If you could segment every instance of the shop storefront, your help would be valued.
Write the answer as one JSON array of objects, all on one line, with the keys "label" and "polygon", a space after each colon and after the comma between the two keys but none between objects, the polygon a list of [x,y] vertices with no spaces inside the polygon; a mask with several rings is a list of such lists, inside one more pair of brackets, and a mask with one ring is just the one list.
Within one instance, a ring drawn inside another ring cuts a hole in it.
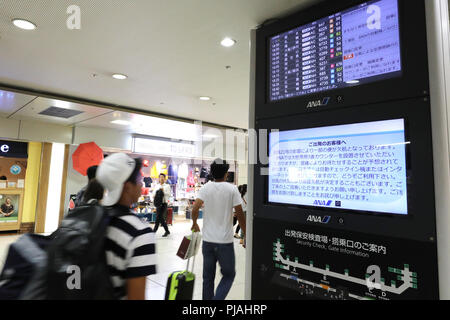
[{"label": "shop storefront", "polygon": [[0,140],[0,231],[17,232],[34,232],[39,179],[42,143],[30,142],[23,142]]},{"label": "shop storefront", "polygon": [[[170,185],[171,193],[167,217],[168,224],[190,220],[193,203],[200,188],[211,179],[209,170],[211,164],[214,159],[206,159],[201,156],[201,150],[195,142],[152,137],[136,136],[133,139],[133,152],[128,154],[134,158],[141,158],[143,161],[142,175],[144,176],[144,185],[143,192],[135,211],[138,214],[144,214],[150,217],[150,222],[155,222],[156,216],[156,208],[153,203],[153,198],[159,183],[160,174],[164,174],[166,178],[166,183]],[[238,173],[237,171],[238,167],[235,162],[230,162],[229,182],[234,184],[237,180]],[[200,220],[202,217],[202,212],[200,212]]]},{"label": "shop storefront", "polygon": [[[141,158],[143,162],[142,174],[144,178],[141,198],[134,209],[135,214],[146,215],[149,222],[156,222],[156,208],[153,203],[154,197],[159,181],[160,174],[164,174],[171,191],[167,219],[169,225],[181,221],[190,220],[192,206],[201,187],[210,180],[209,171],[213,158],[205,158],[201,156],[201,146],[194,141],[187,141],[177,140],[160,137],[152,137],[137,135],[132,137],[132,146],[131,151],[113,149],[106,147],[101,148],[99,152],[101,157],[92,163],[86,164],[81,169],[78,161],[81,149],[90,143],[70,147],[67,186],[65,202],[67,212],[74,207],[74,200],[78,191],[87,185],[88,181],[86,174],[87,167],[100,163],[102,157],[117,152],[123,152],[134,158]],[[238,183],[238,166],[236,162],[230,161],[229,183]]]},{"label": "shop storefront", "polygon": [[[136,125],[138,133],[127,131],[118,131],[105,128],[87,128],[83,127],[75,128],[73,140],[75,144],[70,146],[69,151],[68,171],[65,198],[65,215],[74,205],[74,199],[79,191],[87,185],[89,179],[74,159],[81,145],[95,143],[101,150],[101,157],[118,152],[123,152],[134,158],[141,158],[143,162],[142,175],[145,179],[141,197],[134,210],[137,215],[145,215],[148,222],[156,222],[156,209],[153,203],[155,193],[161,173],[165,175],[167,184],[170,185],[171,194],[167,219],[168,225],[180,222],[185,222],[191,220],[191,210],[198,191],[207,182],[211,163],[218,157],[225,158],[230,165],[229,182],[237,185],[246,183],[246,166],[234,158],[234,152],[237,148],[236,143],[232,138],[227,141],[230,146],[225,143],[226,134],[224,130],[207,128],[192,124],[161,119],[151,121],[146,118],[139,122],[147,124],[143,126]],[[94,165],[100,163],[101,159],[96,162],[89,165]],[[228,156],[229,150],[234,151]],[[83,164],[84,170],[88,167]],[[243,152],[245,160],[245,149]]]}]

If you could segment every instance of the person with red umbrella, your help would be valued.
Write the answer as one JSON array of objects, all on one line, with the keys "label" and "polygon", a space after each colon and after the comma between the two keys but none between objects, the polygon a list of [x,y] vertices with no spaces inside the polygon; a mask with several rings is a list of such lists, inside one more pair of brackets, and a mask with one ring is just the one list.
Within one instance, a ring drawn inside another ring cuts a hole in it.
[{"label": "person with red umbrella", "polygon": [[[74,202],[75,206],[75,208],[83,205],[84,201],[84,195],[88,185],[87,185],[84,187],[77,193],[76,198]],[[96,177],[96,173],[98,166],[92,166],[87,169],[88,183],[88,184]],[[85,199],[88,200],[90,199]]]},{"label": "person with red umbrella", "polygon": [[[80,144],[73,154],[72,157],[72,162],[74,170],[75,170],[84,176],[88,175],[88,183],[92,181],[96,176],[97,167],[101,163],[104,158],[103,150],[94,142]],[[75,208],[83,204],[83,197],[88,185],[85,185],[77,194],[74,204]]]},{"label": "person with red umbrella", "polygon": [[72,161],[74,170],[75,170],[84,176],[88,175],[87,174],[87,169],[93,166],[97,166],[101,163],[104,158],[103,150],[94,142],[89,142],[91,143],[86,143],[80,144],[78,148],[75,151],[72,156]]}]

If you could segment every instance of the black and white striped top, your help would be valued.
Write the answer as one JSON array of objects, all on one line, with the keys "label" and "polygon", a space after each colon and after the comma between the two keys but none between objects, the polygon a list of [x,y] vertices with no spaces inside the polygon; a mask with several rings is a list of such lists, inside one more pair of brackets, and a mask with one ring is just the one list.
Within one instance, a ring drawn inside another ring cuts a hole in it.
[{"label": "black and white striped top", "polygon": [[150,226],[145,224],[125,207],[119,207],[127,214],[119,217],[113,217],[107,230],[105,249],[106,251],[106,258],[115,292],[117,297],[123,299],[127,299],[126,284],[126,279],[145,277],[156,273],[156,260],[155,235]]}]

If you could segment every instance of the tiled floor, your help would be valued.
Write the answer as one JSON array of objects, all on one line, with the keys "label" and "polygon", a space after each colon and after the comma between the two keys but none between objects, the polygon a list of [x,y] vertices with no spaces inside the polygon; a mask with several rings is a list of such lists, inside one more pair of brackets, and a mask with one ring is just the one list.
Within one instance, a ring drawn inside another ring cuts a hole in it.
[{"label": "tiled floor", "polygon": [[[191,222],[181,219],[174,223],[174,225],[169,227],[171,234],[166,238],[162,238],[165,229],[160,228],[157,233],[157,255],[158,257],[157,274],[149,277],[147,281],[147,287],[146,298],[150,300],[164,300],[166,283],[169,274],[175,271],[181,271],[186,269],[186,261],[184,261],[176,255],[179,246],[184,236],[190,233]],[[245,249],[239,244],[239,240],[235,239],[236,269],[236,277],[232,287],[228,295],[227,300],[244,300],[245,276]],[[194,270],[196,277],[194,288],[194,300],[202,300],[202,282],[203,260],[200,246],[199,252],[196,256]],[[2,268],[10,244],[17,240],[19,236],[14,235],[12,236],[0,236],[0,268]],[[216,283],[216,287],[221,278],[220,268],[217,268]],[[202,229],[202,220],[199,220],[199,225]]]},{"label": "tiled floor", "polygon": [[[147,284],[147,299],[154,300],[163,300],[164,298],[167,279],[170,273],[186,269],[186,262],[179,258],[176,254],[179,246],[184,236],[190,233],[191,222],[183,221],[177,221],[174,225],[169,227],[171,233],[168,238],[162,238],[164,231],[161,227],[157,233],[157,242],[158,264],[157,274],[149,277]],[[236,277],[232,287],[228,295],[227,300],[244,300],[245,284],[245,249],[239,244],[239,240],[235,239],[236,269]],[[194,300],[202,300],[202,286],[203,258],[200,246],[199,252],[196,256],[194,270],[196,277],[194,288]],[[217,268],[216,285],[220,282],[221,277],[220,268]],[[202,229],[202,220],[199,220],[199,225]]]}]

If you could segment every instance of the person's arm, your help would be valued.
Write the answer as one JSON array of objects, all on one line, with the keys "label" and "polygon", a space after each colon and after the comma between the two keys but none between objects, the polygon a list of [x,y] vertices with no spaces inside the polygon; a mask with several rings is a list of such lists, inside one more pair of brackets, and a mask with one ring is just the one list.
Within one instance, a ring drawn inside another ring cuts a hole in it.
[{"label": "person's arm", "polygon": [[237,205],[239,206],[234,207],[236,214],[236,216],[239,222],[239,224],[243,232],[243,233],[245,237],[246,231],[246,218],[241,205]]},{"label": "person's arm", "polygon": [[[243,211],[242,206],[243,200],[242,202],[242,197],[237,187],[234,187],[233,202],[233,207],[240,226],[244,235],[244,239],[245,238],[246,230],[246,220],[245,215]],[[244,248],[245,246],[245,241],[244,243]]]},{"label": "person's arm", "polygon": [[197,223],[197,222],[199,215],[199,211],[201,207],[202,207],[204,202],[202,200],[198,199],[195,200],[192,212],[192,216],[193,224],[191,229],[195,232],[200,232],[200,228]]},{"label": "person's arm", "polygon": [[146,279],[146,277],[139,277],[141,278],[136,278],[128,279],[127,282],[127,295],[128,300],[145,300]]}]

